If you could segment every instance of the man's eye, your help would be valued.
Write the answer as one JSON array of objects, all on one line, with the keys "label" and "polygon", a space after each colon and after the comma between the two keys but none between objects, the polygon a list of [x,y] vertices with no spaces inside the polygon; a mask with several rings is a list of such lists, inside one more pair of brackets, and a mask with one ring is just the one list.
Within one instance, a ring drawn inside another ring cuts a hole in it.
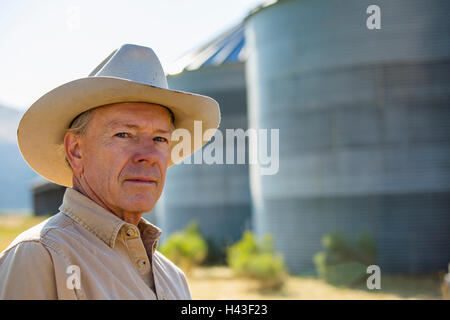
[{"label": "man's eye", "polygon": [[129,137],[129,134],[124,132],[121,132],[114,135],[120,138],[125,138]]},{"label": "man's eye", "polygon": [[167,142],[168,140],[166,138],[162,137],[155,137],[154,140],[156,139],[156,141],[163,142]]}]

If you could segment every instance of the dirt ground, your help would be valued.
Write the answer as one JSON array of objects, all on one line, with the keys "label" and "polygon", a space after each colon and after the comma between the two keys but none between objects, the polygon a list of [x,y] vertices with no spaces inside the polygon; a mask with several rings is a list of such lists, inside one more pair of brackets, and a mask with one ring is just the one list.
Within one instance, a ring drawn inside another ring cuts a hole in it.
[{"label": "dirt ground", "polygon": [[238,300],[245,299],[309,299],[313,300],[320,299],[345,299],[367,300],[378,299],[441,299],[439,278],[430,276],[422,277],[388,276],[382,278],[381,289],[372,291],[362,288],[355,289],[334,287],[317,278],[311,277],[306,277],[290,276],[286,283],[285,287],[279,292],[263,292],[258,288],[258,284],[255,280],[241,279],[233,277],[231,270],[225,267],[202,267],[194,270],[191,274],[187,276],[193,299],[206,299],[219,300],[234,299]]}]

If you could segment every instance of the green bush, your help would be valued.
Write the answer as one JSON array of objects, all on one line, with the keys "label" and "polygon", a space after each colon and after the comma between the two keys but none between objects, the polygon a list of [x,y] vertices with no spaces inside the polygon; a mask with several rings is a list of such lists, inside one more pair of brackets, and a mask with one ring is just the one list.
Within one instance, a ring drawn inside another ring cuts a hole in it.
[{"label": "green bush", "polygon": [[192,271],[193,267],[200,265],[204,260],[208,251],[207,243],[202,236],[199,230],[198,224],[195,222],[191,222],[183,231],[174,233],[161,245],[159,251],[188,274]]},{"label": "green bush", "polygon": [[264,236],[260,243],[257,242],[252,232],[246,231],[240,241],[227,249],[227,263],[235,275],[257,279],[260,283],[262,289],[278,290],[283,286],[287,273],[282,257],[274,253],[272,236],[268,235]]},{"label": "green bush", "polygon": [[374,241],[370,235],[365,232],[361,233],[355,244],[349,244],[342,234],[338,232],[333,232],[322,237],[322,244],[325,250],[316,254],[313,259],[318,275],[326,281],[331,284],[339,286],[351,286],[365,279],[367,266],[375,264],[376,258],[376,247]]}]

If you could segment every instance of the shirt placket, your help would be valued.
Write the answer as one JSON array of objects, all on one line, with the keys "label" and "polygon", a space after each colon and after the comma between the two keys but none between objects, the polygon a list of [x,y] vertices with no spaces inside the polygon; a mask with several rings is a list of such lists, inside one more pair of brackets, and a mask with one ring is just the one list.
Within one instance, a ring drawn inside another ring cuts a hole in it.
[{"label": "shirt placket", "polygon": [[124,239],[127,245],[127,246],[131,260],[141,277],[148,286],[155,292],[154,288],[154,284],[150,275],[152,267],[148,257],[147,253],[140,237],[139,230],[135,226],[125,225],[124,228]]}]

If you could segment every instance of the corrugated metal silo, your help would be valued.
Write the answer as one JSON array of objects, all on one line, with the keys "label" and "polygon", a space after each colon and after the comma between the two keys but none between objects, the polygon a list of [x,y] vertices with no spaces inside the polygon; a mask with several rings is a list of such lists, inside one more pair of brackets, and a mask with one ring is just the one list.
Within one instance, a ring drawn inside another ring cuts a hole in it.
[{"label": "corrugated metal silo", "polygon": [[[239,165],[215,164],[179,164],[168,169],[162,198],[156,208],[156,223],[162,227],[165,238],[175,231],[182,229],[192,220],[197,220],[201,231],[212,243],[217,249],[238,239],[245,228],[249,228],[251,209],[248,172],[248,166],[244,164]],[[168,84],[171,89],[186,91],[210,96],[219,102],[221,110],[221,118],[220,129],[225,139],[225,128],[247,128],[247,117],[245,73],[244,29],[242,23],[197,50],[181,58],[173,65],[184,72],[168,76]],[[226,150],[223,150],[223,157],[225,162]]]},{"label": "corrugated metal silo", "polygon": [[[313,268],[312,256],[321,249],[321,236],[336,229],[353,237],[362,229],[368,230],[375,238],[378,249],[378,265],[386,272],[423,272],[446,268],[450,258],[450,49],[450,3],[444,0],[424,1],[413,0],[381,1],[350,0],[346,1],[301,0],[283,1],[254,11],[245,19],[248,57],[246,68],[249,98],[249,126],[256,128],[280,128],[280,161],[278,174],[262,176],[250,169],[255,228],[258,234],[274,233],[276,248],[282,252],[291,271],[300,272]],[[366,25],[367,9],[373,3],[381,8],[381,29],[369,30]]]}]

